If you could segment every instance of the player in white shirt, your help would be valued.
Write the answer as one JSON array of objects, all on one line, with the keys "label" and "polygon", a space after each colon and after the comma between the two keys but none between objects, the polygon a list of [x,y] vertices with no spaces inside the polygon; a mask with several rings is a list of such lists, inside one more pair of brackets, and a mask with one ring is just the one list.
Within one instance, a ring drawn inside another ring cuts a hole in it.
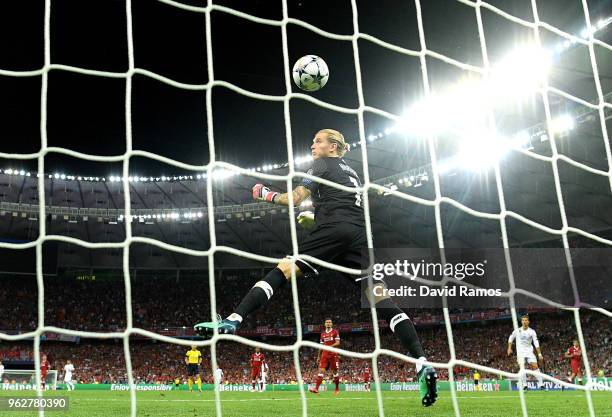
[{"label": "player in white shirt", "polygon": [[[512,347],[513,342],[516,338],[517,352],[517,359],[519,363],[523,363],[526,361],[532,370],[540,372],[538,365],[538,360],[542,361],[543,357],[535,330],[529,328],[529,317],[525,315],[521,317],[522,327],[514,330],[508,340],[508,346],[507,353],[509,357],[513,354]],[[523,390],[527,388],[527,376],[523,375],[521,382]],[[543,378],[539,374],[537,377],[539,389],[543,388]],[[534,346],[537,353],[537,360],[534,354]]]},{"label": "player in white shirt", "polygon": [[0,383],[2,383],[2,378],[4,371],[4,366],[2,362],[0,360]]},{"label": "player in white shirt", "polygon": [[266,389],[266,379],[268,375],[269,371],[268,363],[264,362],[262,368],[261,366],[260,386],[260,391],[258,392],[264,392]]},{"label": "player in white shirt", "polygon": [[214,373],[214,376],[215,382],[217,385],[217,389],[220,391],[224,390],[223,389],[223,372],[221,368],[217,368]]},{"label": "player in white shirt", "polygon": [[66,386],[69,391],[75,389],[74,383],[72,381],[72,375],[75,369],[73,364],[68,359],[64,367],[64,382]]}]

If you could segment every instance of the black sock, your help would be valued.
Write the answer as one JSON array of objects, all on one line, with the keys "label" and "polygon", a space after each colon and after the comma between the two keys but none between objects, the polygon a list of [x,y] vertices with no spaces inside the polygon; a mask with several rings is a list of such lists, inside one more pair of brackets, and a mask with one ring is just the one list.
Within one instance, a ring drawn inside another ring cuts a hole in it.
[{"label": "black sock", "polygon": [[262,306],[271,298],[275,290],[284,285],[287,281],[282,271],[277,268],[275,268],[267,274],[263,280],[259,281],[254,285],[243,299],[234,312],[238,314],[244,319],[248,315]]},{"label": "black sock", "polygon": [[375,306],[379,319],[383,319],[388,322],[392,330],[398,337],[402,346],[407,349],[412,357],[417,358],[425,357],[425,353],[422,347],[414,326],[412,322],[404,312],[389,298],[379,301]]}]

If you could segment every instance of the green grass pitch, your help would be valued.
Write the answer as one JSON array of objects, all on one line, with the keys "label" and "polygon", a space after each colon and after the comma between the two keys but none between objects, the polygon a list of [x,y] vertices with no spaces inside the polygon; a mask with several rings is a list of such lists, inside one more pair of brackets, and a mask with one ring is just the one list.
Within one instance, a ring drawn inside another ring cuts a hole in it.
[{"label": "green grass pitch", "polygon": [[[268,392],[264,393],[224,392],[221,396],[223,417],[281,417],[302,415],[300,395],[296,392]],[[209,391],[202,393],[179,391],[163,392],[137,392],[137,415],[144,417],[176,417],[215,416],[215,405],[213,393]],[[65,395],[69,397],[70,407],[68,412],[49,412],[44,414],[54,417],[83,417],[130,416],[130,401],[128,392],[99,391],[77,391],[69,392],[57,391],[46,395]],[[343,392],[336,397],[330,391],[316,395],[307,393],[308,415],[318,417],[361,417],[378,415],[376,393]],[[530,391],[525,394],[528,414],[537,417],[584,417],[589,416],[585,394],[581,392],[546,392]],[[513,417],[522,415],[518,392],[470,392],[457,394],[461,416]],[[410,392],[383,392],[384,411],[386,417],[425,416],[454,416],[450,393],[444,391],[435,405],[429,408],[422,407],[416,393]],[[592,396],[595,415],[599,417],[612,417],[612,392],[593,392]],[[0,416],[31,417],[39,416],[34,412],[12,412],[0,410]],[[1,395],[33,395],[33,392],[13,392],[1,392]]]}]

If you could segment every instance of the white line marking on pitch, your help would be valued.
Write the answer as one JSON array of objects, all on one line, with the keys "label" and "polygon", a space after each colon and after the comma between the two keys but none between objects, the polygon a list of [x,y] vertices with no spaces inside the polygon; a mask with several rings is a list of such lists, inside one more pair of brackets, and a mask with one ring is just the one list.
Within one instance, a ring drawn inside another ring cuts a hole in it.
[{"label": "white line marking on pitch", "polygon": [[[299,401],[299,397],[294,398],[259,398],[237,399],[221,399],[220,402],[241,402],[264,401]],[[192,399],[137,399],[137,403],[144,402],[214,402],[214,399],[202,399],[198,398]],[[516,398],[518,394],[516,395],[477,396],[459,396],[458,400],[467,399],[487,399],[510,398]],[[376,401],[376,397],[334,397],[333,400],[369,400]],[[415,397],[389,397],[384,399],[384,401],[395,400],[411,400]],[[71,401],[100,401],[100,398],[75,398]],[[129,399],[104,399],[104,401],[129,402]],[[328,399],[331,397],[307,397],[308,400],[321,400]],[[450,400],[450,397],[438,397],[438,401],[443,400]]]}]

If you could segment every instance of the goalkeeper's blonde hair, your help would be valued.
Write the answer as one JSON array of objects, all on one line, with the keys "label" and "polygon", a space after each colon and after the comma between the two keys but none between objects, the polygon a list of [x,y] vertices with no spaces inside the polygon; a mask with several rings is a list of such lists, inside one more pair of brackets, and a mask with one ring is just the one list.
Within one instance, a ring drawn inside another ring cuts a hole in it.
[{"label": "goalkeeper's blonde hair", "polygon": [[323,129],[319,131],[327,134],[328,141],[333,142],[337,144],[337,152],[340,157],[344,156],[344,155],[350,148],[346,142],[344,136],[340,132],[333,129]]}]

